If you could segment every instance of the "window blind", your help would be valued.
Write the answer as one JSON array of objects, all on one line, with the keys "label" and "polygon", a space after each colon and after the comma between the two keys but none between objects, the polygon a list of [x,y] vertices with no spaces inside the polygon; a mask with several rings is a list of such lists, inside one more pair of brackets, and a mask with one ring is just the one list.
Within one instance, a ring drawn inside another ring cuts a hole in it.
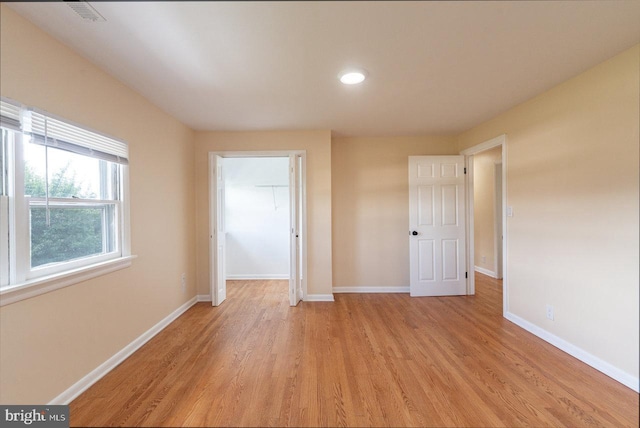
[{"label": "window blind", "polygon": [[29,110],[25,117],[24,131],[32,137],[32,142],[87,156],[102,159],[121,164],[128,164],[128,144],[80,127],[38,111]]},{"label": "window blind", "polygon": [[17,131],[21,131],[21,123],[20,116],[22,108],[18,103],[12,102],[4,98],[0,100],[0,126]]}]

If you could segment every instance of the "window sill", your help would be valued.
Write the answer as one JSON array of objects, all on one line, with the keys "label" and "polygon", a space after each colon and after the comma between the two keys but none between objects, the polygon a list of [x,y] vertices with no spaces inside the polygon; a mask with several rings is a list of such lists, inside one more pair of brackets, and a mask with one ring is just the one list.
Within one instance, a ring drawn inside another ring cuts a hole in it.
[{"label": "window sill", "polygon": [[14,303],[56,290],[62,288],[131,266],[132,260],[138,256],[127,256],[75,269],[61,273],[38,278],[14,285],[8,287],[0,290],[0,307]]}]

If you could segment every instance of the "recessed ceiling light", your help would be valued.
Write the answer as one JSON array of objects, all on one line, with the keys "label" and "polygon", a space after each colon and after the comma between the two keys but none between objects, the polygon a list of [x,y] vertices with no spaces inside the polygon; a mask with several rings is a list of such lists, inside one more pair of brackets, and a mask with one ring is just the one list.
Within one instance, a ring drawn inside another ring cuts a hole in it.
[{"label": "recessed ceiling light", "polygon": [[355,70],[347,70],[340,73],[339,76],[340,81],[344,84],[351,85],[360,83],[364,81],[367,75],[366,71],[362,70]]}]

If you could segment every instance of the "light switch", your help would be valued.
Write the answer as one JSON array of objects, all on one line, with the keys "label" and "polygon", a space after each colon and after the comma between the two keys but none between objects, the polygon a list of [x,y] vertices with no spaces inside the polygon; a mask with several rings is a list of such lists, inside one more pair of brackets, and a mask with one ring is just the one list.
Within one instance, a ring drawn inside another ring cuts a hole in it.
[{"label": "light switch", "polygon": [[509,217],[513,217],[513,207],[511,206],[507,206],[506,213],[507,216]]}]

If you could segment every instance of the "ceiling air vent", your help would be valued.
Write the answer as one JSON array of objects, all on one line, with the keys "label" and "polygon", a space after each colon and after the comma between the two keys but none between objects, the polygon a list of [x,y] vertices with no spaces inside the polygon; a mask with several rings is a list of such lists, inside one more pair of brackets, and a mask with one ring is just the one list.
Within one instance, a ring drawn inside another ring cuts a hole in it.
[{"label": "ceiling air vent", "polygon": [[96,9],[87,2],[83,1],[65,1],[66,4],[72,9],[82,18],[89,21],[96,22],[105,22],[106,20]]}]

